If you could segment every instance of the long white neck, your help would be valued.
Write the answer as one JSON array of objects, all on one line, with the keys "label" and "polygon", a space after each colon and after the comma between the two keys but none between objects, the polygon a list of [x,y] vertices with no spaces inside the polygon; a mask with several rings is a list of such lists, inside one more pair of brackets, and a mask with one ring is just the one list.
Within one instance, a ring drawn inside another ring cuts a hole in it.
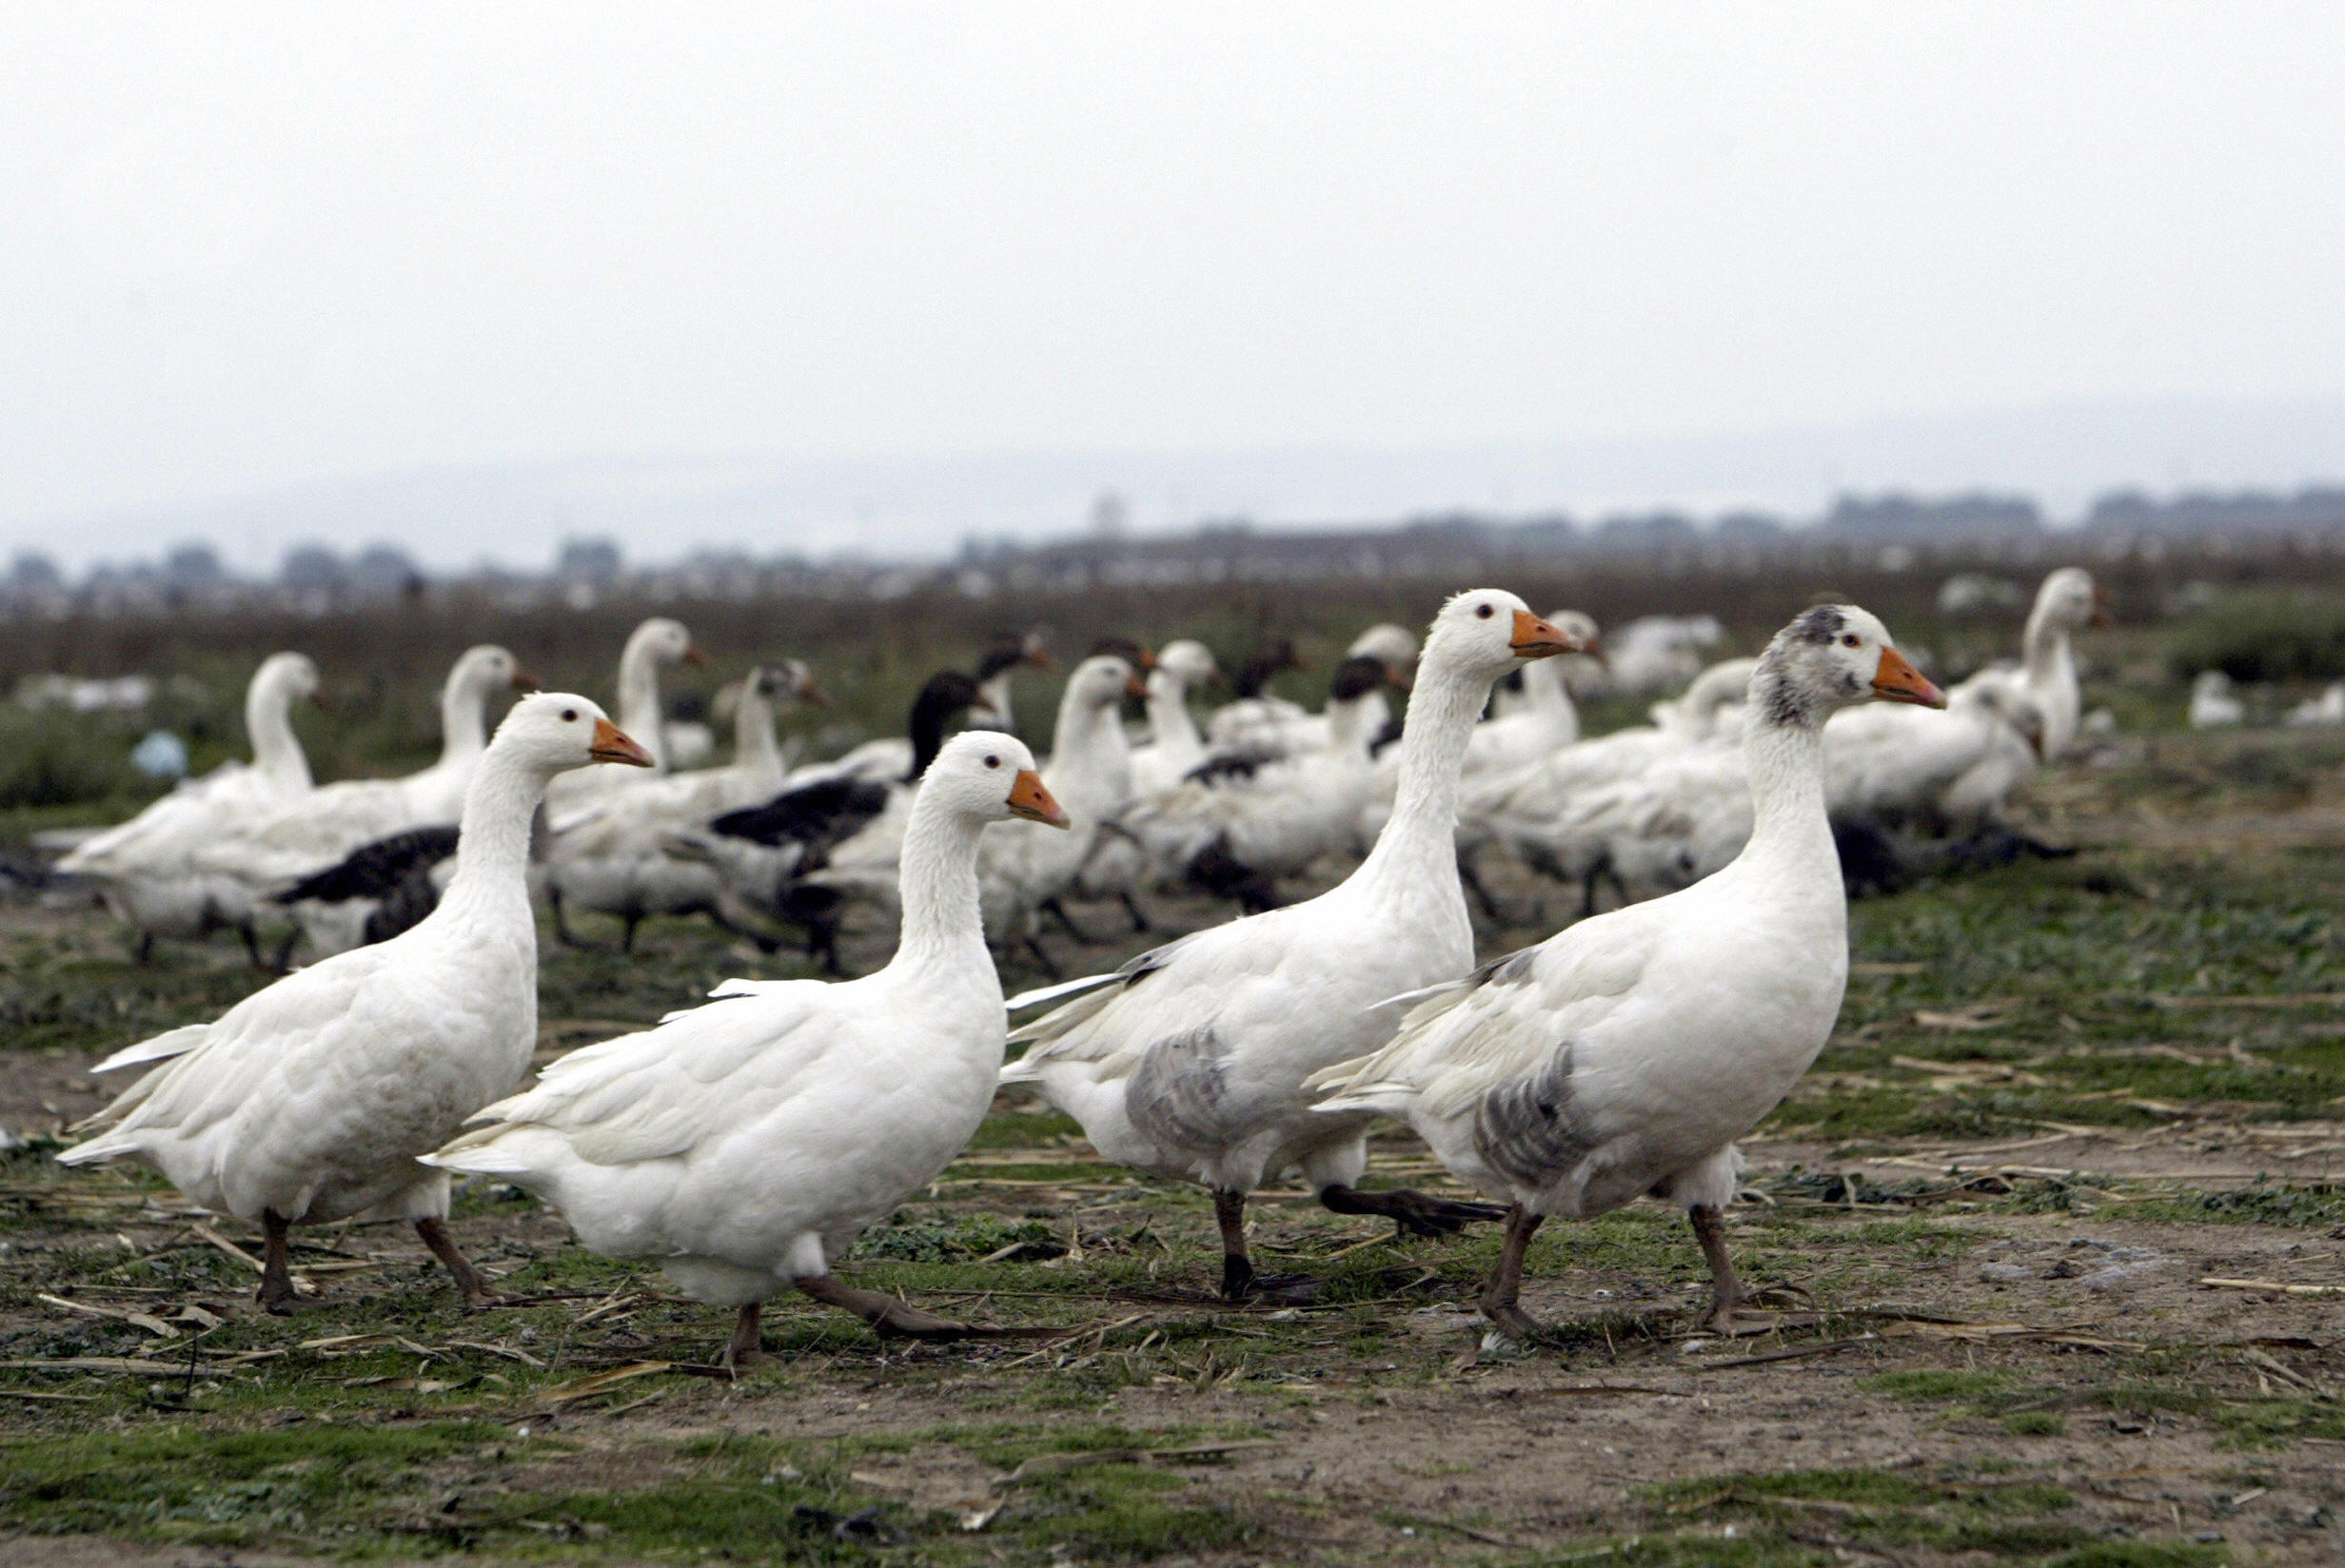
[{"label": "long white neck", "polygon": [[291,725],[289,714],[293,696],[284,677],[272,672],[265,678],[257,678],[248,686],[244,716],[254,755],[254,766],[272,789],[282,794],[305,794],[312,788],[312,776],[303,749]]},{"label": "long white neck", "polygon": [[785,769],[775,727],[774,708],[769,698],[752,682],[744,683],[737,701],[736,717],[735,768],[760,777],[779,778]]},{"label": "long white neck", "polygon": [[982,975],[998,995],[998,978],[984,940],[976,864],[978,840],[983,825],[952,809],[939,792],[923,791],[915,796],[899,858],[902,918],[899,947],[888,969],[945,966]]},{"label": "long white neck", "polygon": [[441,764],[443,768],[461,766],[475,760],[487,745],[486,724],[487,682],[460,664],[444,684],[440,703],[443,741]]},{"label": "long white neck", "polygon": [[1202,737],[1187,701],[1187,681],[1173,671],[1160,667],[1148,675],[1146,709],[1153,744],[1172,752],[1188,753],[1202,750]]},{"label": "long white neck", "polygon": [[1011,676],[1009,670],[1004,670],[979,683],[976,688],[980,703],[988,711],[983,723],[972,725],[1015,734],[1015,728],[1011,704]]},{"label": "long white neck", "polygon": [[2073,678],[2073,653],[2069,629],[2058,616],[2055,604],[2040,601],[2032,611],[2023,635],[2023,661],[2030,685],[2039,687],[2065,678]]},{"label": "long white neck", "polygon": [[1351,880],[1363,882],[1394,876],[1448,886],[1462,902],[1454,844],[1463,767],[1471,733],[1488,699],[1495,676],[1452,666],[1429,653],[1411,696],[1401,742],[1394,807],[1370,853]]},{"label": "long white neck", "polygon": [[663,718],[658,681],[658,652],[649,642],[631,643],[622,653],[618,677],[617,700],[619,727],[654,757],[654,773],[665,773],[667,766]]},{"label": "long white neck", "polygon": [[503,922],[527,931],[534,945],[534,925],[527,884],[532,817],[551,777],[549,772],[508,752],[491,750],[482,758],[467,788],[461,818],[456,871],[431,920],[435,922]]},{"label": "long white neck", "polygon": [[1826,812],[1824,786],[1823,714],[1772,711],[1754,687],[1754,698],[1745,716],[1743,747],[1754,808],[1753,831],[1735,865],[1739,873],[1759,876],[1767,884],[1812,892],[1828,884],[1831,899],[1844,910],[1838,856]]},{"label": "long white neck", "polygon": [[1524,673],[1525,708],[1560,731],[1567,729],[1571,738],[1576,738],[1578,731],[1576,707],[1565,677],[1564,658],[1550,658],[1532,662]]},{"label": "long white neck", "polygon": [[1326,707],[1330,755],[1349,764],[1368,761],[1370,745],[1382,731],[1389,715],[1389,705],[1381,691],[1371,691],[1357,697],[1342,699],[1330,698]]},{"label": "long white neck", "polygon": [[2071,628],[2049,604],[2039,604],[2031,615],[2023,638],[2025,681],[2031,696],[2035,698],[2044,721],[2043,746],[2046,756],[2059,757],[2075,737],[2080,711],[2080,692],[2075,665]]},{"label": "long white neck", "polygon": [[1130,746],[1114,702],[1087,702],[1071,690],[1061,704],[1054,733],[1052,756],[1044,773],[1045,782],[1062,801],[1094,813],[1120,805],[1131,793]]}]

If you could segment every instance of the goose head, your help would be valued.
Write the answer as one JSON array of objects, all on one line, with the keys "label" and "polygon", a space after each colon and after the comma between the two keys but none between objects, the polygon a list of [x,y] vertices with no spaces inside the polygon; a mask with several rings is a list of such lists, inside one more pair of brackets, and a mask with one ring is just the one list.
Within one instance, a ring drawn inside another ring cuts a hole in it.
[{"label": "goose head", "polygon": [[1153,689],[1160,680],[1170,683],[1173,690],[1181,692],[1197,685],[1221,683],[1223,678],[1218,664],[1210,649],[1194,639],[1177,639],[1164,645],[1156,654],[1156,666],[1148,678]]},{"label": "goose head", "polygon": [[671,664],[681,661],[699,665],[706,665],[706,657],[694,643],[688,631],[681,622],[666,617],[653,617],[641,622],[631,635],[622,653],[621,664],[645,660],[653,664]]},{"label": "goose head", "polygon": [[2036,606],[2038,615],[2057,625],[2072,631],[2109,625],[2108,599],[2084,568],[2063,566],[2048,575],[2040,588]]},{"label": "goose head", "polygon": [[1070,675],[1062,704],[1070,712],[1089,712],[1117,704],[1127,696],[1145,696],[1133,664],[1116,654],[1098,654],[1086,658]]},{"label": "goose head", "polygon": [[1946,695],[1921,674],[1898,652],[1883,623],[1857,606],[1826,604],[1804,611],[1774,637],[1749,680],[1750,699],[1764,721],[1774,724],[1818,725],[1839,709],[1876,699],[1944,708]]},{"label": "goose head", "polygon": [[498,729],[490,746],[490,754],[503,756],[545,776],[601,762],[647,767],[655,765],[647,752],[612,723],[602,709],[588,698],[569,693],[528,695],[516,703]]},{"label": "goose head", "polygon": [[503,688],[528,692],[538,690],[539,683],[507,649],[494,645],[478,645],[463,654],[452,668],[448,683],[450,689],[485,694]]},{"label": "goose head", "polygon": [[1347,650],[1346,658],[1360,657],[1374,658],[1383,663],[1390,674],[1391,684],[1401,689],[1407,688],[1419,657],[1417,639],[1406,629],[1391,623],[1378,623],[1359,635]]},{"label": "goose head", "polygon": [[1425,642],[1425,666],[1464,672],[1488,682],[1516,667],[1517,661],[1575,652],[1580,645],[1569,634],[1532,614],[1522,598],[1502,589],[1470,590],[1452,597],[1436,615]]},{"label": "goose head", "polygon": [[997,732],[967,731],[945,743],[924,775],[918,799],[922,808],[933,809],[936,801],[955,814],[980,824],[1017,817],[1065,829],[1070,819],[1040,779],[1031,751],[1015,737]]},{"label": "goose head", "polygon": [[1585,612],[1569,609],[1561,609],[1550,613],[1545,619],[1576,640],[1580,655],[1598,663],[1608,663],[1608,655],[1603,643],[1597,622]]},{"label": "goose head", "polygon": [[1094,655],[1112,655],[1123,658],[1136,670],[1144,673],[1153,671],[1157,666],[1157,656],[1144,645],[1133,639],[1120,637],[1110,637],[1099,639],[1091,650]]},{"label": "goose head", "polygon": [[[787,658],[773,663],[754,667],[741,682],[741,692],[752,693],[773,704],[799,701],[827,708],[830,699],[817,686],[809,666],[801,660]],[[720,692],[717,705],[722,706],[724,695]]]},{"label": "goose head", "polygon": [[1337,665],[1330,681],[1329,698],[1330,705],[1344,705],[1361,701],[1372,693],[1388,687],[1401,688],[1404,684],[1397,673],[1382,659],[1372,656],[1356,655],[1348,657]]},{"label": "goose head", "polygon": [[270,655],[256,673],[251,684],[254,690],[278,693],[286,704],[305,698],[324,707],[321,696],[322,679],[316,664],[306,656],[290,651]]}]

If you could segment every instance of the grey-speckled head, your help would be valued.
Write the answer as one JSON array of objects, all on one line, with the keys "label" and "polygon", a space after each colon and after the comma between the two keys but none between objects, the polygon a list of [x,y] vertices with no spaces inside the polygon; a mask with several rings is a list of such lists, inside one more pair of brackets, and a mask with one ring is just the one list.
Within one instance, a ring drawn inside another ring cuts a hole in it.
[{"label": "grey-speckled head", "polygon": [[1857,606],[1825,604],[1805,610],[1773,638],[1750,678],[1750,700],[1761,722],[1778,726],[1819,725],[1840,709],[1877,698],[1943,708],[1946,696],[1898,653],[1883,623]]}]

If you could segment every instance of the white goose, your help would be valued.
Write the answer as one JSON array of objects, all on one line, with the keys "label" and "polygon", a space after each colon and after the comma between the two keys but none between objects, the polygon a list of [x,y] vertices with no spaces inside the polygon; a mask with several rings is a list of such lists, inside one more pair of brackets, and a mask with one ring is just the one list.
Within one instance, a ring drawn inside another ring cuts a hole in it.
[{"label": "white goose", "polygon": [[2220,669],[2200,671],[2194,680],[2188,709],[2188,721],[2194,730],[2239,726],[2246,717],[2246,705],[2235,692],[2232,678]]},{"label": "white goose", "polygon": [[[1212,715],[1206,731],[1215,749],[1275,756],[1323,750],[1331,744],[1334,715],[1308,713],[1296,704],[1275,696],[1260,696],[1233,701]],[[1383,666],[1391,684],[1406,690],[1418,659],[1417,640],[1404,628],[1381,622],[1359,635],[1346,651],[1345,658],[1373,658]],[[1389,703],[1379,692],[1358,717],[1370,737],[1380,735],[1391,716]],[[1279,639],[1269,645],[1270,659],[1264,660],[1273,674],[1283,653],[1285,665],[1300,665],[1291,644]]]},{"label": "white goose", "polygon": [[988,832],[981,839],[977,866],[987,935],[998,949],[1020,943],[1052,973],[1056,968],[1037,944],[1039,913],[1049,912],[1079,941],[1089,940],[1070,920],[1060,899],[1072,889],[1099,836],[1102,824],[1122,810],[1131,798],[1130,745],[1119,713],[1124,697],[1144,696],[1133,663],[1114,654],[1095,654],[1072,671],[1055,715],[1051,755],[1041,766],[1040,777],[1070,817],[1070,833],[1038,836],[1004,825]]},{"label": "white goose", "polygon": [[2073,637],[2085,629],[2109,625],[2107,598],[2082,567],[2063,567],[2051,572],[2040,585],[2023,633],[2021,661],[2017,665],[1999,666],[1973,678],[2011,683],[2020,688],[2042,716],[2042,755],[2048,760],[2059,760],[2073,743],[2080,726],[2081,697],[2073,647]]},{"label": "white goose", "polygon": [[1458,852],[1470,869],[1493,846],[1502,848],[1532,870],[1567,882],[1582,882],[1589,901],[1595,891],[1588,878],[1599,866],[1584,853],[1584,840],[1568,831],[1574,813],[1598,793],[1633,778],[1658,763],[1717,739],[1730,738],[1726,716],[1737,710],[1755,661],[1734,658],[1705,669],[1674,703],[1653,705],[1653,723],[1578,742],[1510,772],[1490,774],[1468,785],[1460,815]]},{"label": "white goose", "polygon": [[1742,1138],[1785,1095],[1825,1042],[1841,1005],[1847,967],[1845,898],[1824,805],[1823,727],[1832,711],[1874,697],[1936,705],[1943,696],[1898,655],[1879,620],[1854,606],[1822,606],[1803,613],[1774,639],[1752,679],[1745,745],[1759,825],[1731,867],[1677,894],[1587,920],[1459,981],[1394,1000],[1418,1000],[1388,1047],[1318,1075],[1326,1111],[1340,1124],[1375,1112],[1407,1119],[1456,1177],[1510,1205],[1507,1243],[1480,1305],[1503,1331],[1523,1336],[1538,1329],[1517,1301],[1525,1249],[1545,1218],[1599,1214],[1649,1193],[1685,1206],[1717,1286],[1707,1321],[1728,1327],[1742,1294],[1724,1243],[1722,1211],[1736,1192]]},{"label": "white goose", "polygon": [[189,862],[201,872],[242,887],[248,900],[256,900],[344,859],[362,845],[422,826],[455,822],[487,742],[485,712],[492,694],[502,689],[530,689],[536,683],[502,647],[483,645],[465,651],[453,667],[442,693],[443,752],[434,765],[399,779],[344,781],[317,788],[299,798],[226,825],[189,852]]},{"label": "white goose", "polygon": [[625,924],[620,951],[630,951],[640,921],[656,914],[707,913],[724,924],[719,872],[705,859],[670,854],[673,835],[700,829],[722,813],[765,801],[781,789],[787,772],[775,725],[777,704],[792,704],[816,693],[809,671],[799,660],[785,660],[774,668],[755,668],[741,684],[735,707],[736,754],[732,764],[650,779],[631,790],[606,792],[600,801],[577,813],[552,834],[543,879],[559,930],[569,939],[566,916],[576,907],[614,915]]},{"label": "white goose", "polygon": [[293,1309],[286,1240],[289,1225],[358,1216],[408,1219],[476,1307],[496,1294],[460,1253],[445,1227],[450,1187],[445,1171],[419,1165],[475,1111],[521,1081],[536,1045],[537,967],[535,926],[525,877],[532,816],[552,776],[595,761],[648,765],[648,756],[581,696],[526,696],[507,717],[476,771],[463,809],[459,870],[439,908],[427,920],[391,941],[331,957],[256,992],[213,1023],[174,1030],[143,1048],[158,1065],[92,1121],[109,1129],[58,1155],[69,1166],[129,1157],[152,1166],[199,1205],[263,1224],[267,1241],[260,1300],[273,1313]]},{"label": "white goose", "polygon": [[[1131,799],[1138,802],[1178,786],[1184,776],[1207,759],[1204,738],[1187,703],[1191,688],[1222,679],[1214,657],[1202,643],[1181,638],[1168,644],[1154,656],[1145,676],[1149,739],[1130,750]],[[1114,898],[1123,905],[1134,932],[1149,931],[1150,924],[1136,898],[1154,872],[1148,850],[1118,820],[1104,823],[1077,879],[1076,891],[1090,898]]]},{"label": "white goose", "polygon": [[903,843],[901,942],[887,968],[855,982],[726,982],[711,1004],[669,1015],[658,1029],[585,1048],[549,1066],[534,1088],[480,1112],[481,1126],[429,1158],[432,1165],[510,1180],[559,1208],[587,1246],[609,1255],[652,1259],[691,1297],[739,1310],[728,1359],[737,1365],[759,1359],[760,1303],[790,1287],[857,1314],[880,1332],[934,1337],[966,1331],[877,1291],[852,1289],[831,1274],[857,1236],[931,1181],[960,1150],[989,1109],[1005,1040],[1000,989],[980,928],[975,865],[980,833],[1010,816],[1066,826],[1024,745],[1006,734],[969,732],[953,738],[926,772]]},{"label": "white goose", "polygon": [[[1490,713],[1475,727],[1469,741],[1464,769],[1469,791],[1474,780],[1526,767],[1580,740],[1580,718],[1567,679],[1575,658],[1590,657],[1600,661],[1605,657],[1595,621],[1584,613],[1567,610],[1550,613],[1546,618],[1578,642],[1581,654],[1535,662],[1513,674],[1493,690]],[[1378,753],[1373,790],[1359,817],[1361,842],[1371,841],[1389,816],[1397,785],[1397,751],[1388,745]]]},{"label": "white goose", "polygon": [[80,844],[60,861],[59,870],[93,883],[114,917],[135,932],[140,961],[148,958],[156,936],[194,936],[224,926],[240,930],[256,965],[261,960],[249,892],[241,883],[206,874],[188,863],[188,853],[225,827],[301,798],[313,789],[307,761],[289,719],[293,702],[317,696],[320,676],[312,660],[297,653],[278,653],[265,660],[248,682],[244,721],[255,755],[249,766],[232,761],[158,799],[133,818]]},{"label": "white goose", "polygon": [[1300,873],[1325,854],[1354,847],[1361,816],[1373,795],[1377,765],[1370,749],[1389,713],[1383,693],[1392,679],[1389,664],[1372,656],[1351,656],[1336,667],[1323,715],[1327,742],[1317,749],[1261,759],[1245,755],[1211,758],[1196,777],[1132,804],[1117,823],[1163,876],[1238,902],[1250,913],[1276,906],[1278,879]]},{"label": "white goose", "polygon": [[1246,1197],[1266,1177],[1297,1163],[1322,1203],[1338,1212],[1381,1214],[1420,1234],[1447,1234],[1497,1211],[1406,1192],[1361,1192],[1367,1115],[1346,1122],[1314,1114],[1306,1077],[1383,1043],[1395,1020],[1369,1009],[1389,994],[1463,975],[1472,963],[1472,940],[1451,847],[1462,751],[1494,681],[1519,660],[1570,651],[1570,640],[1509,594],[1484,588],[1453,597],[1433,619],[1403,746],[1402,783],[1395,813],[1369,857],[1345,882],[1318,898],[1201,931],[1137,957],[1118,971],[1016,998],[1014,1007],[1075,996],[1011,1036],[1031,1049],[1001,1073],[1004,1084],[1029,1084],[1079,1123],[1101,1154],[1124,1164],[1199,1183],[1212,1189],[1224,1249],[1223,1293],[1234,1299],[1254,1286],[1243,1231]]},{"label": "white goose", "polygon": [[1167,643],[1156,655],[1156,664],[1145,676],[1149,742],[1133,748],[1130,762],[1133,794],[1143,797],[1177,784],[1206,758],[1205,739],[1189,706],[1189,692],[1197,687],[1222,680],[1215,657],[1204,644],[1188,638]]},{"label": "white goose", "polygon": [[616,676],[618,723],[655,759],[649,775],[608,769],[587,769],[558,779],[547,794],[548,824],[558,829],[575,813],[593,805],[606,791],[629,788],[668,772],[672,762],[665,739],[665,720],[660,687],[660,670],[679,662],[704,665],[708,662],[682,623],[668,617],[652,617],[640,623],[623,645]]}]

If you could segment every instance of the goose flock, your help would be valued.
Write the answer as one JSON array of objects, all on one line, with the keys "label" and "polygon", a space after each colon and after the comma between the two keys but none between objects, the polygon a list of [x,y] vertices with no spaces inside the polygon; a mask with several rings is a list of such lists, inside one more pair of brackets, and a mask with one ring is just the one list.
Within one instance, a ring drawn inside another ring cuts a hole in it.
[{"label": "goose flock", "polygon": [[[1501,1258],[1480,1303],[1497,1333],[1535,1332],[1519,1301],[1527,1245],[1547,1218],[1592,1216],[1647,1195],[1683,1207],[1716,1283],[1708,1323],[1731,1332],[1743,1296],[1724,1230],[1746,1136],[1790,1090],[1831,1033],[1847,972],[1844,835],[1961,835],[1996,826],[2012,793],[2079,734],[2075,637],[2103,614],[2090,577],[2072,567],[2045,579],[2016,660],[1941,691],[1861,607],[1811,606],[1752,657],[1702,668],[1644,724],[1584,739],[1573,675],[1606,675],[1595,623],[1486,587],[1449,598],[1422,634],[1373,626],[1334,665],[1316,711],[1266,690],[1302,661],[1278,638],[1237,666],[1230,701],[1200,724],[1191,701],[1224,679],[1203,643],[1103,641],[1068,672],[1042,755],[1009,732],[1015,676],[1050,662],[1033,636],[926,681],[897,735],[793,769],[776,718],[821,696],[805,664],[778,659],[750,670],[731,693],[736,749],[725,766],[679,770],[663,731],[660,671],[700,655],[678,621],[646,620],[621,656],[616,722],[584,696],[542,693],[503,648],[469,650],[447,677],[442,760],[408,778],[315,785],[286,715],[320,681],[298,654],[265,661],[246,703],[254,758],[195,780],[66,857],[138,943],[235,929],[260,962],[262,919],[292,921],[310,957],[218,1018],[124,1047],[95,1070],[136,1074],[62,1161],[142,1161],[200,1205],[263,1227],[263,1306],[292,1312],[289,1228],[356,1217],[410,1222],[473,1308],[502,1299],[445,1226],[453,1176],[491,1176],[539,1196],[597,1252],[657,1263],[687,1296],[735,1312],[729,1363],[759,1359],[762,1303],[790,1291],[856,1315],[878,1333],[940,1339],[980,1331],[835,1276],[857,1237],[944,1170],[1006,1088],[1040,1096],[1111,1161],[1211,1193],[1228,1301],[1304,1299],[1311,1282],[1256,1272],[1245,1227],[1251,1195],[1293,1171],[1322,1205],[1431,1238],[1503,1224]],[[648,916],[703,915],[774,949],[798,944],[838,972],[842,930],[893,927],[894,957],[861,979],[732,980],[652,1028],[570,1052],[526,1083],[536,1033],[539,899],[566,941],[585,914],[620,922],[621,953]],[[1110,972],[1065,978],[1050,942],[1089,943],[1067,900],[1119,903],[1136,930],[1168,889],[1229,899],[1234,917],[1159,945]],[[1474,913],[1501,859],[1576,892],[1577,915],[1544,942],[1477,968]],[[1366,1184],[1369,1130],[1383,1117],[1407,1124],[1475,1200]],[[1013,953],[1053,981],[1005,1000],[997,965]],[[1714,639],[1697,623],[1656,644],[1674,660]],[[1296,902],[1301,879],[1350,858],[1348,875]],[[498,689],[524,690],[490,737],[486,707]]]}]

